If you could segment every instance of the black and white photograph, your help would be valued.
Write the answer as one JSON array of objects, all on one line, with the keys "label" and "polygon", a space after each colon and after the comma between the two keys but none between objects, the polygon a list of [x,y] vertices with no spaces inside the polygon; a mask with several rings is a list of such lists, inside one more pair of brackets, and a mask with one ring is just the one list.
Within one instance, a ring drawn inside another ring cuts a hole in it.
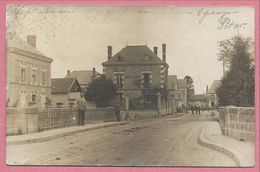
[{"label": "black and white photograph", "polygon": [[255,8],[248,6],[191,6],[105,5],[72,5],[47,4],[21,5],[9,4],[6,13],[6,146],[6,165],[13,165],[110,166],[131,167],[135,166],[170,167],[255,167]]}]

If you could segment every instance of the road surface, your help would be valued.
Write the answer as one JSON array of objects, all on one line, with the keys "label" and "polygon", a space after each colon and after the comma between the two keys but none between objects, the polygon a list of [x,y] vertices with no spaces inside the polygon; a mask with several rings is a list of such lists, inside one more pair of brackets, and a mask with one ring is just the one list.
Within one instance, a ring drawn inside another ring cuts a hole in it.
[{"label": "road surface", "polygon": [[211,120],[216,120],[216,114],[209,112],[204,112],[200,115],[185,114],[176,118],[169,116],[158,119],[141,120],[124,125],[120,125],[107,128],[93,130],[82,133],[53,140],[47,142],[19,145],[13,145],[7,146],[7,160],[8,164],[27,165],[89,165],[122,166],[236,166],[235,162],[230,158],[222,153],[209,149],[198,144],[198,137],[204,123]]}]

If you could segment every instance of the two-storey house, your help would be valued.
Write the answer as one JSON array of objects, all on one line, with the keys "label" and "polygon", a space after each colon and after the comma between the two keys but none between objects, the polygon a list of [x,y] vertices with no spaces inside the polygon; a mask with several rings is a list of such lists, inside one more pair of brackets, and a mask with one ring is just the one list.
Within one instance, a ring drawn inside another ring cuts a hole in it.
[{"label": "two-storey house", "polygon": [[159,58],[157,52],[158,48],[154,46],[154,52],[149,47],[145,45],[131,46],[127,46],[122,49],[118,52],[112,56],[112,47],[108,45],[108,56],[106,62],[102,63],[103,67],[103,73],[116,84],[118,89],[117,93],[120,101],[122,99],[127,95],[129,99],[129,107],[134,109],[151,108],[156,108],[157,104],[156,99],[157,94],[164,96],[167,85],[168,65],[166,62],[166,44],[162,44],[162,59]]},{"label": "two-storey house", "polygon": [[6,105],[10,107],[26,107],[31,106],[44,107],[50,98],[51,94],[51,64],[53,60],[46,56],[36,49],[36,36],[32,35],[27,36],[27,42],[22,39],[13,33],[8,33],[7,38],[7,49],[6,53],[7,57],[7,85],[6,89],[7,94],[6,99]]}]

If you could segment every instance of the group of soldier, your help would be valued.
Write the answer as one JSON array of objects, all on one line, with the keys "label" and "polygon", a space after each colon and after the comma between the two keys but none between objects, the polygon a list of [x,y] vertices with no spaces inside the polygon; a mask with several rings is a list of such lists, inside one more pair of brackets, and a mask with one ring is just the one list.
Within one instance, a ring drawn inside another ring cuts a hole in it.
[{"label": "group of soldier", "polygon": [[189,109],[192,113],[193,114],[200,114],[201,110],[202,110],[203,112],[206,107],[199,105],[188,105],[186,108],[183,104],[182,106],[177,107],[177,111],[180,112],[184,112],[188,113]]},{"label": "group of soldier", "polygon": [[194,105],[196,106],[192,105],[191,106],[190,108],[193,115],[195,111],[196,114],[200,114],[201,109],[200,105]]}]

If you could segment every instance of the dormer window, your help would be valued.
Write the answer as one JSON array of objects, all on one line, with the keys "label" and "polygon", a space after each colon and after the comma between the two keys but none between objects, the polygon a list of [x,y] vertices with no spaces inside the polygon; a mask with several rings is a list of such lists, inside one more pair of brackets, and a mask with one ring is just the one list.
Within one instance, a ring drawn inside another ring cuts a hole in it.
[{"label": "dormer window", "polygon": [[123,61],[123,56],[122,55],[118,55],[117,57],[117,61]]},{"label": "dormer window", "polygon": [[144,57],[145,61],[150,61],[151,60],[151,56],[150,56],[146,54]]}]

